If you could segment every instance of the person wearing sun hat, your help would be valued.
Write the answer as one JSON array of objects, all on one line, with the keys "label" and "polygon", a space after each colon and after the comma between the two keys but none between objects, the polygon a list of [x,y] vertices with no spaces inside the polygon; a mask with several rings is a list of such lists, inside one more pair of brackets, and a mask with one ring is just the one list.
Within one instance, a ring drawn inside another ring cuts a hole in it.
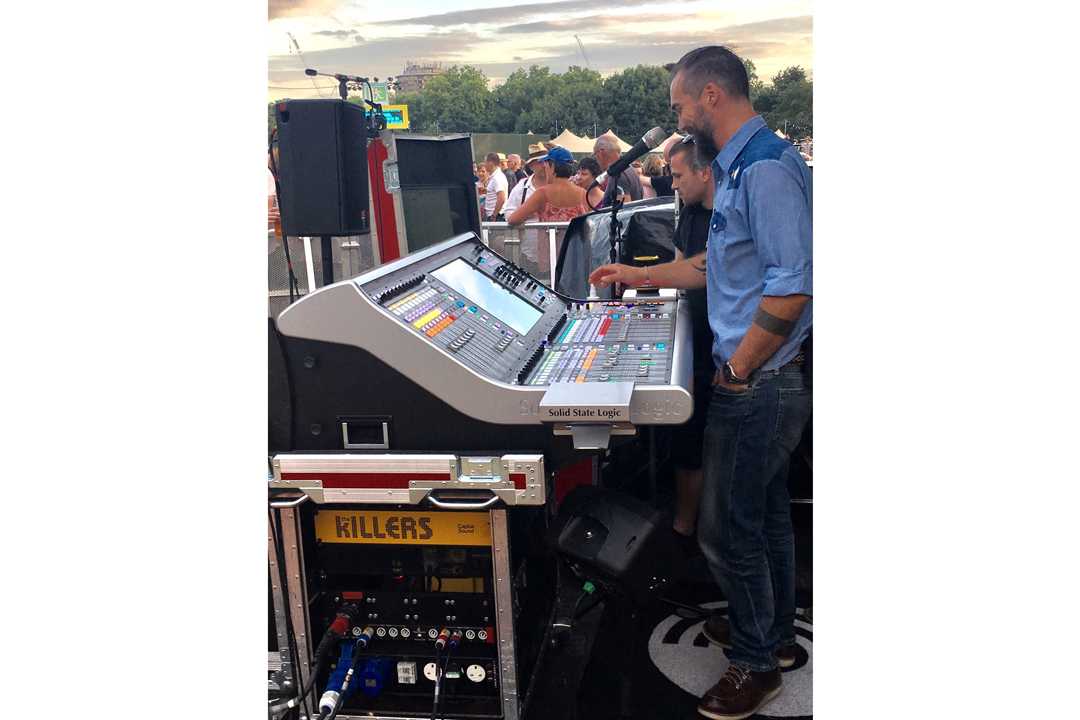
[{"label": "person wearing sun hat", "polygon": [[541,222],[563,222],[589,211],[585,203],[585,190],[573,184],[570,179],[575,169],[575,164],[571,153],[563,147],[554,146],[543,155],[534,160],[546,166],[548,183],[534,192],[507,220],[511,224],[521,224],[534,213]]},{"label": "person wearing sun hat", "polygon": [[[504,216],[508,217],[538,188],[546,184],[547,180],[547,167],[538,160],[548,152],[541,144],[531,144],[529,148],[529,153],[523,167],[530,173],[512,188],[503,207]],[[538,219],[534,216],[526,219],[526,221],[533,221]]]}]

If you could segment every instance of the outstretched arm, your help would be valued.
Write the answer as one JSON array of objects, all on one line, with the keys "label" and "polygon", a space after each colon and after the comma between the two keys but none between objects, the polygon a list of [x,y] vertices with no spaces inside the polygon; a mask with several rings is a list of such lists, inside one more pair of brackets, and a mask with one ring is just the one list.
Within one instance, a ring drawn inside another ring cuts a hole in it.
[{"label": "outstretched arm", "polygon": [[509,216],[506,220],[509,224],[514,225],[523,223],[529,218],[536,214],[544,205],[546,196],[545,187],[537,188],[516,211]]},{"label": "outstretched arm", "polygon": [[706,253],[702,252],[689,258],[677,260],[652,267],[637,267],[620,264],[606,264],[595,269],[589,276],[589,282],[598,288],[602,288],[617,282],[630,287],[644,286],[689,289],[706,287]]}]

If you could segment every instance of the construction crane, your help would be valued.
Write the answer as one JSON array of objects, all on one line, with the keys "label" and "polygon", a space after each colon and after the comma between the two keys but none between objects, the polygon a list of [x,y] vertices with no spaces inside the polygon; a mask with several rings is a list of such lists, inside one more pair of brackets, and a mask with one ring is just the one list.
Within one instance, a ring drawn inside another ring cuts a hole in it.
[{"label": "construction crane", "polygon": [[[578,44],[585,62],[587,69],[591,70],[591,65],[590,67],[589,61],[585,52],[585,49],[579,37],[575,33],[574,37]],[[595,119],[594,120],[594,131],[593,135],[596,136],[597,129]]]},{"label": "construction crane", "polygon": [[573,35],[578,44],[582,54],[585,61],[586,67],[591,70],[591,66],[585,52],[585,49],[580,39],[577,35]]},{"label": "construction crane", "polygon": [[[294,36],[289,32],[285,32],[289,38],[291,46],[299,57],[303,69],[307,68],[306,61]],[[310,79],[314,88],[318,93],[320,98],[324,97],[322,90],[313,77],[310,78]]]}]

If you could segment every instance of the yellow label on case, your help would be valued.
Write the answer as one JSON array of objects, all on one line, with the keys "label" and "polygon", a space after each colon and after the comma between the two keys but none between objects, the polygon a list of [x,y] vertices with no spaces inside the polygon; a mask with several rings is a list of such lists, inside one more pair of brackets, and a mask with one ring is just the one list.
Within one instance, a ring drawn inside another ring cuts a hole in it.
[{"label": "yellow label on case", "polygon": [[490,515],[486,512],[441,512],[320,510],[315,517],[316,538],[327,543],[487,546],[491,544]]}]

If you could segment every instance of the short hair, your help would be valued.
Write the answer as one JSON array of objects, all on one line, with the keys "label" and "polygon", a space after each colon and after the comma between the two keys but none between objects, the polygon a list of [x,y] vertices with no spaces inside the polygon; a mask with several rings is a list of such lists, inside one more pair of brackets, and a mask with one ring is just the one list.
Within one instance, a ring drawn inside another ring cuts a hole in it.
[{"label": "short hair", "polygon": [[574,163],[557,162],[549,161],[553,168],[555,177],[562,178],[569,178],[574,174],[576,167]]},{"label": "short hair", "polygon": [[708,82],[714,82],[731,95],[749,99],[749,81],[746,69],[741,59],[730,50],[722,46],[705,46],[686,53],[675,65],[672,72],[673,77],[681,72],[683,76],[683,89],[688,94],[698,98]]},{"label": "short hair", "polygon": [[497,153],[493,152],[489,152],[485,157],[485,162],[491,162],[496,164],[500,164],[500,159]]},{"label": "short hair", "polygon": [[701,172],[711,167],[711,163],[710,159],[702,157],[700,149],[695,142],[693,136],[687,136],[683,141],[674,145],[670,152],[669,157],[673,158],[678,154],[686,154],[686,161],[692,170],[697,172]]},{"label": "short hair", "polygon": [[621,149],[617,142],[611,137],[606,135],[602,135],[596,138],[594,144],[594,150],[599,149],[610,151],[621,152]]},{"label": "short hair", "polygon": [[648,153],[642,161],[642,174],[649,177],[658,177],[662,175],[662,159],[658,154],[652,153]]},{"label": "short hair", "polygon": [[595,177],[599,176],[602,171],[598,162],[593,156],[588,156],[581,159],[578,164],[579,170],[587,170]]}]

